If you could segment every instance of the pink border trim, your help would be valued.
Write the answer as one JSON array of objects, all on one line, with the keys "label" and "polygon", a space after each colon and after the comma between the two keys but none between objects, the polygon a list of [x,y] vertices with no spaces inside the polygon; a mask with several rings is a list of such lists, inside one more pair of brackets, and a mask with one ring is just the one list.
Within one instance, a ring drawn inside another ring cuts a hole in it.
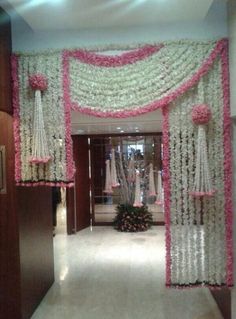
[{"label": "pink border trim", "polygon": [[[93,116],[107,118],[111,117],[116,118],[124,118],[132,116],[137,116],[149,112],[151,112],[159,108],[166,106],[174,100],[179,96],[184,93],[199,81],[202,76],[206,74],[216,58],[220,53],[227,43],[227,39],[220,39],[216,44],[214,48],[210,54],[202,64],[196,73],[173,92],[162,98],[139,108],[134,106],[132,111],[120,111],[116,112],[108,111],[110,112],[94,111],[89,106],[82,107],[76,102],[72,102],[70,98],[70,91],[69,74],[68,75],[69,68],[69,57],[71,56],[70,51],[64,51],[63,55],[64,57],[64,69],[65,85],[64,87],[66,100],[65,103],[70,105],[71,109],[76,110],[82,113]],[[99,108],[102,109],[102,107]]]},{"label": "pink border trim", "polygon": [[93,65],[103,67],[116,67],[123,66],[129,64],[131,64],[144,59],[157,52],[161,48],[165,45],[161,44],[159,45],[147,45],[135,50],[129,51],[131,52],[126,52],[120,55],[114,55],[116,56],[108,55],[103,55],[92,52],[85,50],[80,50],[82,49],[71,51],[66,51],[67,57],[72,57],[78,59],[82,62]]},{"label": "pink border trim", "polygon": [[224,111],[224,180],[225,202],[225,209],[226,231],[226,240],[227,262],[227,285],[232,287],[233,283],[233,214],[232,191],[232,184],[233,186],[232,177],[232,164],[233,160],[231,138],[231,129],[230,106],[229,91],[230,87],[229,78],[228,52],[228,45],[225,45],[223,50],[221,53],[222,80],[223,95]]},{"label": "pink border trim", "polygon": [[170,214],[171,183],[170,178],[170,165],[169,142],[169,112],[168,107],[163,109],[163,166],[163,175],[164,197],[164,206],[165,226],[166,230],[165,234],[166,242],[166,286],[171,286],[171,236],[170,225],[171,221]]},{"label": "pink border trim", "polygon": [[39,164],[44,164],[51,160],[51,159],[50,155],[49,157],[41,158],[33,157],[32,156],[29,160],[30,163]]},{"label": "pink border trim", "polygon": [[74,187],[74,182],[67,183],[61,182],[28,182],[30,183],[26,182],[27,183],[23,182],[18,182],[20,183],[16,183],[16,186],[33,187],[41,186],[60,187]]},{"label": "pink border trim", "polygon": [[68,102],[70,98],[69,90],[68,89],[70,86],[69,75],[68,77],[69,72],[69,68],[68,51],[63,51],[62,56],[63,73],[62,76],[63,86],[64,106],[65,128],[65,137],[66,159],[66,176],[67,180],[72,180],[74,176],[75,170],[73,158],[73,150],[71,134],[71,118],[70,114],[71,110],[70,105]]},{"label": "pink border trim", "polygon": [[211,197],[214,196],[214,195],[216,191],[214,190],[207,192],[199,192],[195,191],[189,192],[190,195],[194,197],[205,197],[203,196],[207,197]]},{"label": "pink border trim", "polygon": [[19,92],[19,88],[18,67],[18,56],[13,54],[11,59],[12,67],[13,92],[13,121],[14,133],[15,155],[15,179],[18,183],[21,179],[21,148],[20,127],[20,113]]}]

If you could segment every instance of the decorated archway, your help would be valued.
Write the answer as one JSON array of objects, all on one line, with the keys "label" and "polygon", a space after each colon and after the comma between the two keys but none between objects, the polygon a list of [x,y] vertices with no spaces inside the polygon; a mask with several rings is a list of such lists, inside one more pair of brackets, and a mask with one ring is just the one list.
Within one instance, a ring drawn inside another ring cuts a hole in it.
[{"label": "decorated archway", "polygon": [[12,59],[13,76],[16,162],[15,178],[18,186],[54,185],[72,186],[74,170],[70,129],[70,113],[72,109],[95,116],[104,117],[125,117],[136,116],[162,107],[163,112],[164,178],[166,237],[166,285],[179,287],[205,285],[213,287],[233,286],[232,223],[232,158],[231,149],[227,39],[217,41],[205,42],[180,41],[136,47],[121,47],[132,51],[112,56],[93,52],[111,50],[111,46],[89,50],[82,49],[15,54]]}]

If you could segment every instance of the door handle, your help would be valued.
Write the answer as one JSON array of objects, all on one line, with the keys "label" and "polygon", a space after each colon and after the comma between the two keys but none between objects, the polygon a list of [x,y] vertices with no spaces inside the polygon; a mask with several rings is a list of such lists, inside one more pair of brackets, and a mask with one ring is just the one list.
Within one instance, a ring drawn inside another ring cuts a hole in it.
[{"label": "door handle", "polygon": [[5,145],[0,145],[0,194],[5,194],[7,193],[6,184],[6,152]]}]

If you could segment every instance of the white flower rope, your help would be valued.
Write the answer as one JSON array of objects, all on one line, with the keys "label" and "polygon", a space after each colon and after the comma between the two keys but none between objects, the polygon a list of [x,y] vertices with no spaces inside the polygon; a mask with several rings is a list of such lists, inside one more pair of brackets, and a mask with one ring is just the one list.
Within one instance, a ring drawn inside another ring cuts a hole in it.
[{"label": "white flower rope", "polygon": [[39,164],[42,163],[47,163],[51,158],[48,148],[47,139],[44,127],[44,122],[42,106],[41,93],[40,85],[38,88],[36,85],[35,96],[35,104],[34,113],[33,132],[32,151],[32,155],[29,160],[31,163],[35,163]]},{"label": "white flower rope", "polygon": [[162,179],[161,171],[158,171],[157,186],[157,195],[156,199],[155,204],[160,205],[160,206],[164,204],[164,196],[163,192]]},{"label": "white flower rope", "polygon": [[[230,133],[228,81],[227,42],[223,39],[218,41],[199,42],[183,41],[156,43],[149,45],[136,44],[116,46],[110,45],[94,48],[66,50],[52,50],[36,53],[18,53],[12,58],[16,165],[15,177],[18,185],[72,185],[74,170],[70,129],[70,114],[71,108],[90,115],[104,117],[122,117],[135,116],[164,107],[163,138],[164,155],[163,164],[164,206],[165,210],[167,255],[166,256],[166,286],[188,286],[202,284],[219,287],[224,285],[233,286],[232,223],[232,159]],[[36,73],[44,74],[48,81],[48,86],[43,95],[41,123],[43,114],[45,136],[41,136],[39,140],[47,140],[51,158],[45,165],[36,165],[28,161],[32,154],[34,95],[29,86],[29,76]],[[204,128],[200,126],[198,137],[195,125],[191,121],[191,111],[194,105],[209,104],[212,114],[211,120]],[[134,50],[119,56],[107,56],[95,53],[114,49],[121,50]],[[190,192],[199,190],[205,192],[217,190],[212,197],[192,197]],[[129,180],[139,185],[139,176],[134,174],[132,160],[130,160],[128,176]],[[107,164],[107,176],[113,174],[115,180],[114,160],[111,173],[110,160]],[[141,206],[141,194],[137,186],[136,204]],[[105,185],[106,190],[112,192],[111,181]],[[199,147],[196,142],[199,135]],[[162,193],[158,189],[158,196]]]},{"label": "white flower rope", "polygon": [[198,125],[198,135],[196,157],[196,166],[195,179],[194,188],[190,195],[197,196],[213,196],[215,191],[212,186],[212,183],[209,169],[207,145],[206,136],[206,129],[204,124],[206,124],[210,121],[211,115],[211,111],[208,106],[204,104],[200,104],[193,107],[192,112],[192,120],[194,124]]},{"label": "white flower rope", "polygon": [[104,193],[111,194],[113,194],[112,185],[111,169],[110,160],[106,160],[105,165],[106,163],[106,171],[105,182],[105,186]]},{"label": "white flower rope", "polygon": [[[224,169],[223,124],[222,120],[223,114],[223,104],[221,90],[212,90],[213,85],[220,88],[220,79],[218,75],[219,61],[216,61],[212,70],[203,78],[204,86],[198,85],[193,88],[191,92],[187,92],[170,106],[169,126],[170,130],[170,149],[171,197],[171,207],[170,211],[171,225],[171,284],[180,287],[199,284],[206,284],[220,286],[226,284],[226,257],[224,249],[226,245],[226,239],[224,217],[224,191],[221,187],[224,183]],[[199,94],[200,89],[205,90],[205,102],[212,106],[212,119],[208,125],[208,131],[200,124],[200,138],[196,135],[195,125],[191,123],[190,115],[194,105],[198,104]],[[218,189],[213,197],[192,197],[188,192],[197,186],[202,191],[207,192],[213,189]],[[204,166],[208,162],[206,144],[207,138],[210,138],[209,147],[209,160],[211,164],[209,169],[208,165]],[[197,171],[195,176],[194,168],[198,162],[202,165]],[[199,156],[195,157],[196,151],[198,151]],[[211,182],[209,174],[213,177]],[[199,141],[204,144],[199,145]],[[205,173],[200,177],[200,173]],[[194,177],[199,177],[200,181]],[[204,157],[199,159],[200,155]]]},{"label": "white flower rope", "polygon": [[137,169],[136,171],[136,175],[135,186],[135,195],[134,202],[133,206],[136,207],[142,207],[143,205],[142,201],[141,200],[141,193],[140,182],[141,184],[140,177],[140,173]]},{"label": "white flower rope", "polygon": [[151,162],[149,165],[149,190],[148,195],[151,196],[156,196],[156,192],[154,178],[154,174],[153,165]]},{"label": "white flower rope", "polygon": [[111,154],[111,184],[113,188],[115,188],[119,186],[121,185],[119,184],[117,175],[116,166],[115,151],[116,150],[112,149]]},{"label": "white flower rope", "polygon": [[128,175],[127,179],[129,183],[134,182],[136,178],[135,162],[133,156],[132,156],[129,161],[128,166]]}]

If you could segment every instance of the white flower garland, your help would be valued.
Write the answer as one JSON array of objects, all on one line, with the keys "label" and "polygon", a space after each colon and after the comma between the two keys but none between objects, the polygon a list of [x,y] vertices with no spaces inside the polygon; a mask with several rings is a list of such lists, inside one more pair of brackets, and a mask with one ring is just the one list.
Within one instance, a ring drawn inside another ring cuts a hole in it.
[{"label": "white flower garland", "polygon": [[[226,281],[226,255],[224,249],[226,245],[225,238],[224,208],[224,171],[223,124],[222,120],[223,116],[223,105],[219,74],[220,62],[216,60],[213,67],[202,79],[204,86],[199,83],[189,92],[187,92],[170,106],[170,150],[171,186],[172,184],[171,193],[171,258],[172,284],[180,285],[199,284],[203,283],[213,285],[223,285]],[[205,103],[211,104],[213,117],[209,124],[209,128],[206,133],[208,141],[210,139],[208,152],[210,165],[210,172],[213,177],[214,187],[217,191],[212,198],[194,198],[187,192],[194,187],[194,179],[195,153],[197,149],[196,139],[196,132],[194,126],[191,122],[191,108],[200,102],[201,95],[204,96]],[[205,91],[200,93],[199,90]]]}]

